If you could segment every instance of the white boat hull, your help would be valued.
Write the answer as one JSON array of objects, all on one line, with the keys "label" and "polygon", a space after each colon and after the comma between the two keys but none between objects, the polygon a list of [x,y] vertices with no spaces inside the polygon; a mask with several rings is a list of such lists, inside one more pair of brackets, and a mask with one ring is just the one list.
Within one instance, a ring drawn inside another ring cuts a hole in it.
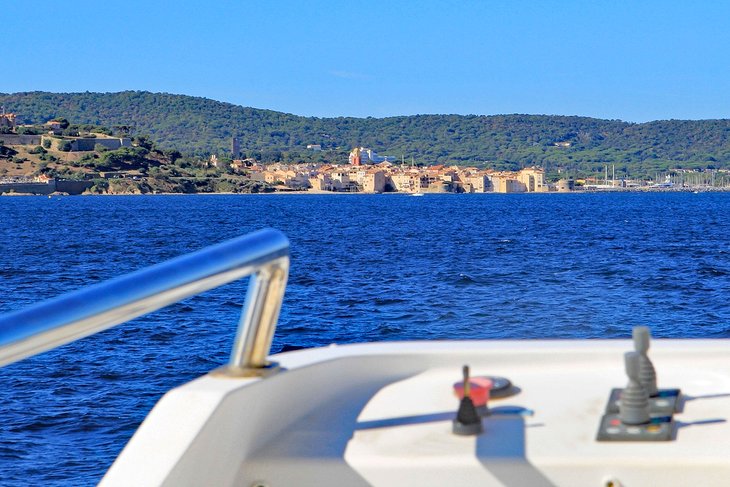
[{"label": "white boat hull", "polygon": [[[597,442],[595,437],[611,388],[624,386],[623,352],[632,349],[630,341],[583,341],[497,341],[385,343],[331,347],[284,353],[273,357],[286,370],[265,379],[222,378],[209,375],[169,392],[153,410],[102,481],[105,486],[151,485],[314,486],[378,485],[417,486],[433,485],[534,486],[726,485],[730,474],[730,340],[654,340],[651,351],[661,387],[680,387],[687,398],[683,410],[674,416],[678,426],[672,442]],[[475,375],[507,376],[520,390],[518,395],[489,402],[493,411],[513,407],[534,411],[534,415],[495,415],[484,418],[484,433],[476,437],[454,436],[450,430],[458,403],[451,389],[467,363]]]}]

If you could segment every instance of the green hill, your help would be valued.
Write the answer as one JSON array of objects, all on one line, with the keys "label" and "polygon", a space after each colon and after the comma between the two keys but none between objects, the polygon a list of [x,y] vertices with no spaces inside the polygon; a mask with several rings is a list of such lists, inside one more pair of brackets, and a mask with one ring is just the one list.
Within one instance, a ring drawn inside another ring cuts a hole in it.
[{"label": "green hill", "polygon": [[[312,160],[342,161],[353,146],[368,146],[383,154],[427,164],[476,164],[508,169],[540,164],[550,171],[562,170],[574,174],[601,173],[605,164],[615,164],[617,174],[650,174],[670,168],[730,168],[730,120],[660,121],[639,124],[574,116],[508,115],[487,116],[425,115],[379,118],[313,118],[239,106],[191,96],[131,91],[117,93],[54,93],[40,92],[0,94],[0,104],[18,115],[18,123],[41,123],[58,116],[75,122],[107,126],[128,125],[135,133],[148,135],[162,148],[200,155],[229,153],[233,135],[239,138],[243,152],[265,161]],[[324,152],[316,153],[306,149],[307,144],[321,144]]]}]

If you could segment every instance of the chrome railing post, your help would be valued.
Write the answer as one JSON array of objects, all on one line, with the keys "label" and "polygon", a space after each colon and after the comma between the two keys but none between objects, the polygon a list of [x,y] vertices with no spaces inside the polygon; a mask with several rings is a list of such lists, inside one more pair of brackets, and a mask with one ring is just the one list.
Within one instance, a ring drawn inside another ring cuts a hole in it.
[{"label": "chrome railing post", "polygon": [[249,375],[259,369],[267,369],[269,365],[266,359],[269,353],[279,314],[288,277],[289,257],[285,256],[279,258],[260,269],[250,277],[247,294],[228,366],[225,373],[229,375]]}]

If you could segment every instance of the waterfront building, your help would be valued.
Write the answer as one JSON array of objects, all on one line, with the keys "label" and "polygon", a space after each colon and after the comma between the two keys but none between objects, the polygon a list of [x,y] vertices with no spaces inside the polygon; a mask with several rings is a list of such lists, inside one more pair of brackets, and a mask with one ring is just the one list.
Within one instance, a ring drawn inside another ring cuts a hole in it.
[{"label": "waterfront building", "polygon": [[556,184],[556,190],[559,192],[568,192],[573,190],[574,188],[574,181],[571,179],[560,179]]},{"label": "waterfront building", "polygon": [[309,181],[311,189],[317,191],[333,191],[333,184],[331,179],[328,174],[320,174],[309,178]]},{"label": "waterfront building", "polygon": [[511,193],[524,192],[524,185],[517,180],[514,173],[506,172],[502,172],[498,173],[491,174],[491,180],[494,192],[501,193]]},{"label": "waterfront building", "polygon": [[[464,188],[465,192],[470,192],[481,193],[493,191],[491,179],[485,174],[477,174],[473,175],[469,175],[464,177]],[[468,185],[469,189],[468,191],[466,187]]]},{"label": "waterfront building", "polygon": [[290,177],[287,172],[287,179],[284,180],[284,183],[290,188],[297,190],[302,190],[309,189],[311,186],[309,179],[309,175],[305,173],[294,173]]},{"label": "waterfront building", "polygon": [[412,193],[420,192],[422,187],[421,180],[421,175],[415,170],[407,172],[395,172],[390,175],[390,181],[393,187],[396,191]]},{"label": "waterfront building", "polygon": [[437,180],[429,183],[425,190],[430,193],[439,193],[458,192],[457,189],[458,186],[454,183],[446,180]]},{"label": "waterfront building", "polygon": [[350,176],[350,170],[345,168],[338,168],[330,171],[329,173],[332,183],[331,191],[346,192],[356,192],[360,191],[360,187],[355,180],[352,180]]},{"label": "waterfront building", "polygon": [[518,181],[525,186],[524,192],[545,192],[549,190],[544,180],[544,170],[539,168],[531,167],[533,168],[526,168],[519,171],[517,175],[517,181]]},{"label": "waterfront building", "polygon": [[349,170],[339,169],[337,170],[333,170],[330,175],[333,181],[339,183],[344,186],[350,183],[350,179]]},{"label": "waterfront building", "polygon": [[380,193],[385,191],[386,180],[385,173],[381,170],[371,170],[366,173],[361,184],[362,188],[364,192],[376,193]]}]

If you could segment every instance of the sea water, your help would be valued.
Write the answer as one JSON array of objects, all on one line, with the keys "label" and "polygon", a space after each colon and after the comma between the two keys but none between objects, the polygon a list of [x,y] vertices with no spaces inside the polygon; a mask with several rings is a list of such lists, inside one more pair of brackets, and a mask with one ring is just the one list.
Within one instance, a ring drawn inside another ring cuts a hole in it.
[{"label": "sea water", "polygon": [[[365,341],[518,338],[628,338],[632,325],[650,325],[656,337],[730,337],[730,193],[614,193],[610,194],[480,195],[427,195],[421,199],[400,195],[232,195],[0,198],[0,312],[6,312],[267,226],[283,230],[291,241],[292,268],[273,349]],[[95,485],[156,401],[166,391],[227,361],[246,287],[242,280],[100,334],[0,369],[0,485]]]}]

